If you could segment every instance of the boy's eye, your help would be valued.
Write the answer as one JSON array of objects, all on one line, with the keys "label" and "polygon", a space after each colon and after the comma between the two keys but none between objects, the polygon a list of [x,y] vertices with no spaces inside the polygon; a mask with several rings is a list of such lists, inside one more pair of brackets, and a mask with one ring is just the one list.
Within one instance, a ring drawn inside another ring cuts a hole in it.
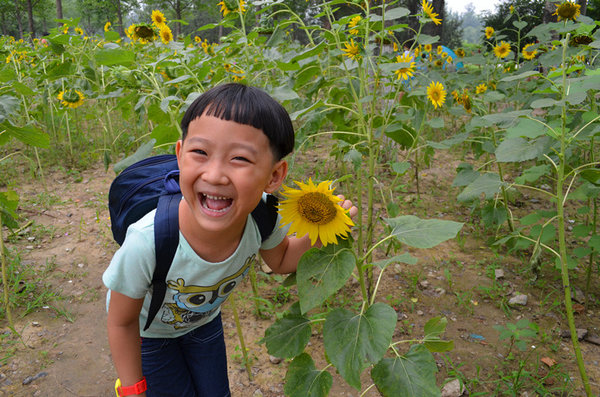
[{"label": "boy's eye", "polygon": [[193,150],[192,151],[192,152],[198,154],[202,155],[206,155],[206,152],[204,150],[200,149],[195,149]]},{"label": "boy's eye", "polygon": [[237,156],[233,158],[235,160],[247,162],[250,162],[250,160],[245,157],[241,156]]}]

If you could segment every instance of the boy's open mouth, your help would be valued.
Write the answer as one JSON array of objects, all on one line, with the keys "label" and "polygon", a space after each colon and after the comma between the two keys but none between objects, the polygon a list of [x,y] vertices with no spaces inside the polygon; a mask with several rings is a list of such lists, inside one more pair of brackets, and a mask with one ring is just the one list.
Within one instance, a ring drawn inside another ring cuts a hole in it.
[{"label": "boy's open mouth", "polygon": [[233,199],[221,196],[215,196],[201,193],[200,198],[202,207],[210,211],[220,213],[226,212],[231,206]]}]

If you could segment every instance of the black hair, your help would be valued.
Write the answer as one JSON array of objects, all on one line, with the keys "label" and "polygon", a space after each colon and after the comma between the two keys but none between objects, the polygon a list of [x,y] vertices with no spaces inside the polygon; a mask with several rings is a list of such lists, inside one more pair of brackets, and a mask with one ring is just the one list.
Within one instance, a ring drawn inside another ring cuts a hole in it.
[{"label": "black hair", "polygon": [[185,113],[181,122],[182,140],[185,141],[189,124],[195,119],[203,115],[212,116],[225,120],[251,126],[264,132],[268,139],[274,156],[277,161],[293,151],[294,145],[294,130],[290,117],[285,108],[265,92],[258,88],[236,83],[229,83],[214,87],[199,96],[190,106]]}]

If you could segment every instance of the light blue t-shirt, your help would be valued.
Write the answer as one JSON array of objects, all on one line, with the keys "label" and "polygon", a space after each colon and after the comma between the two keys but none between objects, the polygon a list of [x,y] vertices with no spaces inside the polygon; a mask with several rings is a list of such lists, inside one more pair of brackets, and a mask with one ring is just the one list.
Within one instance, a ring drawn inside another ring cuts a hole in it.
[{"label": "light blue t-shirt", "polygon": [[272,249],[281,243],[287,232],[287,227],[279,228],[279,219],[270,237],[262,245],[259,229],[253,218],[249,214],[240,244],[234,253],[224,261],[216,263],[208,262],[199,257],[180,232],[178,248],[166,278],[167,290],[161,307],[148,329],[143,331],[147,318],[152,292],[151,281],[155,266],[154,223],[154,210],[129,227],[123,244],[114,255],[102,278],[109,291],[107,295],[107,308],[111,289],[134,299],[145,298],[139,319],[141,337],[175,338],[213,320],[219,314],[220,306],[248,272],[251,265],[255,259],[259,249]]}]

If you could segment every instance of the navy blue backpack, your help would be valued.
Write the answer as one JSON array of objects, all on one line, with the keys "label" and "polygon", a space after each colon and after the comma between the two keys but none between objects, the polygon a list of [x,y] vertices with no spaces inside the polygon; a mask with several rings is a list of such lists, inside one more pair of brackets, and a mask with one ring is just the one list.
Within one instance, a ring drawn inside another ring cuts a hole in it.
[{"label": "navy blue backpack", "polygon": [[[182,196],[179,185],[179,172],[176,155],[160,155],[147,158],[136,163],[123,170],[112,182],[109,192],[109,208],[113,237],[120,246],[125,238],[128,227],[154,209],[157,209],[154,220],[154,232],[156,264],[152,280],[153,291],[147,320],[144,329],[148,328],[161,307],[166,291],[166,278],[179,243],[178,207]],[[262,199],[251,214],[258,226],[263,242],[269,237],[277,222],[277,197],[268,194],[266,203]]]}]

